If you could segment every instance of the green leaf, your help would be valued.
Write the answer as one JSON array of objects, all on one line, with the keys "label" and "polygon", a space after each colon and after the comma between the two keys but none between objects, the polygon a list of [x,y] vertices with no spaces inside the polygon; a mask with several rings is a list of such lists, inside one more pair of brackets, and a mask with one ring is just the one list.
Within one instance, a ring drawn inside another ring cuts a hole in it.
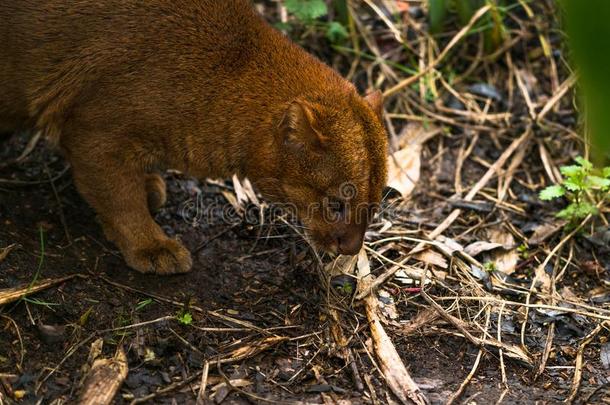
[{"label": "green leaf", "polygon": [[485,271],[490,272],[490,273],[496,271],[497,269],[496,264],[492,261],[487,261],[489,262],[485,262],[483,267]]},{"label": "green leaf", "polygon": [[293,14],[300,20],[305,22],[314,20],[327,14],[328,12],[327,6],[324,0],[285,0],[285,4],[286,8],[289,12]]},{"label": "green leaf", "polygon": [[570,204],[565,208],[557,213],[556,217],[569,220],[572,220],[574,216],[576,209],[576,204]]},{"label": "green leaf", "polygon": [[542,200],[546,201],[561,197],[561,196],[565,195],[565,189],[560,185],[554,185],[547,187],[540,192],[538,197]]},{"label": "green leaf", "polygon": [[185,312],[177,317],[179,322],[184,325],[189,325],[192,323],[193,319],[191,313],[187,312]]},{"label": "green leaf", "polygon": [[603,177],[608,178],[610,178],[610,167],[605,167],[602,172],[603,173]]},{"label": "green leaf", "polygon": [[81,326],[85,326],[85,325],[88,321],[93,310],[93,306],[91,306],[87,311],[80,316],[79,321],[79,325]]},{"label": "green leaf", "polygon": [[332,5],[335,11],[335,19],[339,22],[344,26],[348,26],[350,18],[349,13],[348,0],[333,0]]},{"label": "green leaf", "polygon": [[583,167],[575,165],[571,165],[569,166],[561,166],[560,170],[563,175],[567,177],[574,177],[586,174],[583,168]]},{"label": "green leaf", "polygon": [[429,17],[430,31],[433,33],[437,33],[441,31],[446,19],[448,12],[448,0],[428,0],[429,12]]},{"label": "green leaf", "polygon": [[342,286],[343,293],[347,295],[351,295],[353,291],[353,288],[351,284],[347,283]]},{"label": "green leaf", "polygon": [[496,2],[487,2],[492,5],[492,7],[486,18],[491,24],[491,28],[485,32],[485,43],[486,49],[490,52],[494,51],[500,47],[505,40],[507,31],[504,23],[504,19]]},{"label": "green leaf", "polygon": [[294,26],[288,23],[280,22],[276,22],[276,23],[272,25],[278,30],[287,32],[291,32]]},{"label": "green leaf", "polygon": [[563,6],[564,13],[562,13],[569,44],[569,53],[573,61],[573,66],[578,68],[579,86],[586,111],[587,129],[590,133],[593,146],[591,149],[592,159],[599,164],[603,163],[610,152],[610,116],[608,112],[608,105],[610,105],[610,77],[607,72],[610,65],[610,52],[600,52],[600,40],[610,37],[610,1],[604,0],[562,0],[555,2]]},{"label": "green leaf", "polygon": [[587,179],[588,184],[591,188],[600,189],[604,189],[608,187],[610,187],[610,179],[600,177],[596,176],[588,176]]},{"label": "green leaf", "polygon": [[326,37],[333,43],[337,43],[348,38],[349,35],[345,27],[339,22],[333,21],[328,26],[326,32]]},{"label": "green leaf", "polygon": [[567,206],[567,207],[556,214],[557,217],[573,221],[579,220],[583,219],[589,215],[597,215],[599,212],[598,208],[595,205],[585,202],[579,204],[573,203]]},{"label": "green leaf", "polygon": [[143,309],[146,306],[154,302],[153,301],[151,298],[149,298],[139,302],[138,302],[135,308],[136,311]]},{"label": "green leaf", "polygon": [[580,191],[584,188],[582,183],[579,180],[571,178],[569,179],[564,181],[563,183],[563,187],[570,191]]},{"label": "green leaf", "polygon": [[586,159],[580,156],[579,156],[574,159],[574,160],[587,170],[589,170],[593,169],[593,164]]},{"label": "green leaf", "polygon": [[586,202],[582,202],[584,203],[576,204],[575,214],[575,218],[582,219],[589,215],[597,215],[599,212],[598,208],[594,205],[590,203]]},{"label": "green leaf", "polygon": [[474,14],[478,8],[482,7],[484,1],[478,0],[462,0],[460,1],[455,1],[455,6],[458,16],[461,25],[463,26],[467,25],[470,19]]}]

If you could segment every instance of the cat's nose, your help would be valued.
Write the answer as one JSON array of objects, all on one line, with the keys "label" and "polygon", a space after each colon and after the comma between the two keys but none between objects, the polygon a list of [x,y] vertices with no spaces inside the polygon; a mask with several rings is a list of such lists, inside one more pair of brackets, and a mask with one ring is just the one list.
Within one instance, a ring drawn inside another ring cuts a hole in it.
[{"label": "cat's nose", "polygon": [[337,247],[338,253],[345,255],[354,255],[358,254],[363,244],[364,232],[357,230],[359,231],[350,230],[339,235],[337,239]]}]

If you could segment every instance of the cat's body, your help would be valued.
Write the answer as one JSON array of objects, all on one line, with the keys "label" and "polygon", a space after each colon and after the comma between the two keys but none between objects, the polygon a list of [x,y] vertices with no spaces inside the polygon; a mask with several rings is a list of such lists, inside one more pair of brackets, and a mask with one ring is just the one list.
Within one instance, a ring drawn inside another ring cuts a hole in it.
[{"label": "cat's body", "polygon": [[35,126],[64,152],[72,165],[77,188],[96,211],[108,238],[117,244],[131,267],[144,272],[172,273],[188,271],[191,266],[190,254],[178,241],[168,238],[153,220],[147,208],[156,209],[165,201],[165,187],[157,172],[170,167],[198,177],[248,176],[264,194],[275,200],[294,204],[315,242],[328,249],[352,254],[360,245],[367,220],[359,220],[346,209],[339,226],[326,224],[319,214],[308,213],[309,205],[323,202],[324,198],[343,199],[338,193],[342,184],[351,183],[359,193],[352,203],[373,204],[379,201],[385,178],[385,136],[380,118],[381,98],[375,93],[366,100],[358,95],[352,85],[262,21],[246,0],[53,0],[42,2],[31,0],[14,0],[0,4],[0,132]]}]

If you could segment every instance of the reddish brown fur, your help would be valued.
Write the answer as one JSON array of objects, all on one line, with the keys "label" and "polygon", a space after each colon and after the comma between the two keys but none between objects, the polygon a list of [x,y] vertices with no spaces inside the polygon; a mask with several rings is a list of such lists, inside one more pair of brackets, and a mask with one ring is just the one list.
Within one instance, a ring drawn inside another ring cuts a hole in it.
[{"label": "reddish brown fur", "polygon": [[[252,9],[247,0],[13,0],[0,3],[0,132],[26,126],[37,127],[62,149],[72,165],[75,182],[81,194],[95,209],[108,238],[116,243],[130,266],[142,272],[171,273],[189,271],[191,264],[190,254],[177,240],[169,239],[151,217],[148,208],[157,209],[165,200],[165,184],[155,173],[168,167],[199,177],[227,177],[234,173],[249,177],[267,198],[296,205],[312,239],[324,249],[353,253],[360,247],[367,220],[356,221],[355,206],[379,203],[385,178],[386,137],[381,120],[381,97],[377,92],[363,99],[347,81],[266,24]],[[338,195],[340,186],[348,182],[358,190],[338,224],[331,224],[319,213],[307,214],[307,207]]]}]

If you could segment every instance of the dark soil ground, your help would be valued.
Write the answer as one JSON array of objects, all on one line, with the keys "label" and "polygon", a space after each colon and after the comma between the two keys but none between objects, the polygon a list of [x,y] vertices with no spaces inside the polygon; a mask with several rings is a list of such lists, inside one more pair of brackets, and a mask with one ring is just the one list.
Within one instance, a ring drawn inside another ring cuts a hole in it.
[{"label": "dark soil ground", "polygon": [[[333,354],[324,307],[324,290],[320,288],[318,275],[300,237],[276,225],[257,229],[245,223],[192,226],[183,216],[183,208],[199,189],[208,203],[223,202],[217,186],[205,186],[195,181],[168,174],[171,196],[169,204],[156,217],[172,234],[178,234],[191,250],[197,250],[193,272],[185,275],[166,277],[139,274],[127,268],[116,249],[104,239],[93,213],[76,192],[63,160],[40,144],[24,164],[1,172],[5,178],[0,185],[0,247],[19,244],[0,265],[0,289],[24,285],[38,279],[80,275],[41,293],[1,308],[0,349],[1,394],[6,403],[17,397],[20,403],[69,403],[75,400],[92,341],[99,337],[104,339],[104,352],[111,356],[119,346],[126,350],[129,362],[129,375],[114,403],[127,403],[176,382],[183,381],[202,369],[204,361],[271,334],[291,339],[251,358],[223,367],[225,375],[249,382],[243,389],[274,402],[282,400],[323,403],[320,392],[340,402],[372,403],[370,388],[359,392],[344,361]],[[432,328],[404,337],[396,334],[396,345],[405,364],[433,403],[443,403],[459,386],[473,365],[478,349],[441,329]],[[506,364],[509,390],[502,403],[557,403],[564,399],[571,384],[571,369],[561,370],[532,384],[529,370],[511,361]],[[464,402],[495,403],[503,391],[497,357],[487,352],[478,373],[462,397]],[[357,365],[361,374],[369,376],[379,404],[393,401],[365,350],[366,342],[353,342]],[[195,403],[199,379],[154,398],[154,403]],[[108,330],[178,314],[186,305],[196,306],[206,311],[186,310],[194,317],[191,325],[184,325],[175,320],[166,320],[135,329]],[[16,135],[2,144],[2,159],[17,156],[28,137]],[[591,393],[601,377],[596,361],[587,363],[582,390]],[[249,403],[258,401],[234,391],[229,393],[224,403]],[[249,323],[245,326],[210,315],[209,311]],[[418,306],[408,306],[401,319],[417,313]],[[176,306],[161,298],[177,301]],[[235,328],[230,333],[219,328]],[[209,374],[219,375],[214,367]]]}]

